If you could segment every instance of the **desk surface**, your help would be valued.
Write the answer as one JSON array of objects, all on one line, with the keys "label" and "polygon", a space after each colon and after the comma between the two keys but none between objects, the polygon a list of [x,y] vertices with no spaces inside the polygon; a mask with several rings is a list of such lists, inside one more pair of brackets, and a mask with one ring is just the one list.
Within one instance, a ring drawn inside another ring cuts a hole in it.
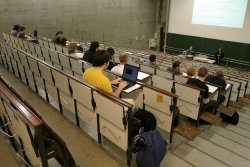
[{"label": "desk surface", "polygon": [[207,85],[209,89],[209,93],[213,93],[219,88],[211,85],[205,84]]},{"label": "desk surface", "polygon": [[135,85],[125,90],[123,90],[124,92],[129,93],[141,87],[141,85],[137,84],[135,84]]},{"label": "desk surface", "polygon": [[149,74],[143,72],[139,72],[137,78],[139,80],[143,80],[150,76]]}]

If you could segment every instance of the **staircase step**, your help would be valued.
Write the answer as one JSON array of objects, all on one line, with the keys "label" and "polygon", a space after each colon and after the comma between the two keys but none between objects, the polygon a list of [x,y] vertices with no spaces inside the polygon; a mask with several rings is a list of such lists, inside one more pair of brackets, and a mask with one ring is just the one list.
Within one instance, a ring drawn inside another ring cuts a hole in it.
[{"label": "staircase step", "polygon": [[229,108],[224,106],[220,106],[217,110],[218,111],[221,113],[222,113],[230,117],[232,117],[235,112],[234,110],[230,109]]},{"label": "staircase step", "polygon": [[180,123],[174,130],[174,132],[179,134],[184,137],[190,140],[194,140],[200,133],[200,130],[194,126],[188,123],[184,122],[182,123]]},{"label": "staircase step", "polygon": [[212,114],[207,112],[203,112],[201,116],[199,118],[204,121],[214,125],[219,125],[219,123],[223,120],[221,118]]}]

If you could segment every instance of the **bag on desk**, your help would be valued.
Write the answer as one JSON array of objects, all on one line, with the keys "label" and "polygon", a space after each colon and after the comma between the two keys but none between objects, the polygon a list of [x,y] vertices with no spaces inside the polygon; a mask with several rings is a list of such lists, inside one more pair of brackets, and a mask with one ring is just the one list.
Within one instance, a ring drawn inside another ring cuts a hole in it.
[{"label": "bag on desk", "polygon": [[222,120],[228,123],[230,123],[234,125],[237,125],[239,120],[239,115],[235,110],[235,113],[231,116],[233,117],[230,117],[222,113],[220,113],[220,118],[221,116]]}]

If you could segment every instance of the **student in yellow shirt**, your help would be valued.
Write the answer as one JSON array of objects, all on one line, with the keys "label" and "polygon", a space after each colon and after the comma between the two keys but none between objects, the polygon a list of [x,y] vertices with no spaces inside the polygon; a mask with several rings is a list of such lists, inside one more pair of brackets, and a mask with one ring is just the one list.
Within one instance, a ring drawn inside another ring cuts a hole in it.
[{"label": "student in yellow shirt", "polygon": [[[93,67],[85,71],[82,78],[83,80],[84,81],[106,92],[111,93],[115,96],[118,97],[119,97],[122,90],[126,87],[128,83],[125,81],[121,81],[121,79],[119,78],[112,81],[109,80],[103,73],[103,72],[109,65],[109,61],[111,57],[111,56],[109,52],[104,50],[100,50],[96,52],[93,57]],[[118,84],[119,82],[119,85],[117,89],[113,92],[111,84]]]}]

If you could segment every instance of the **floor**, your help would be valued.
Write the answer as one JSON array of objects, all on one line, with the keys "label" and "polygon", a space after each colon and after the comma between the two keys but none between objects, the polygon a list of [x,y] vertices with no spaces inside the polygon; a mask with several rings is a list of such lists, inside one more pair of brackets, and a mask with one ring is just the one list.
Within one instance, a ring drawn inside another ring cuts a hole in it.
[{"label": "floor", "polygon": [[[222,123],[218,126],[205,125],[201,126],[202,132],[194,141],[190,141],[174,133],[173,145],[168,145],[168,152],[160,167],[191,167],[195,166],[210,167],[250,167],[250,105],[249,105],[237,110],[240,116],[240,120],[237,126]],[[59,113],[58,110],[50,105],[11,73],[0,65],[0,72],[2,75],[15,90],[36,109],[41,113],[43,118],[65,141],[77,164],[81,167],[115,167],[126,166],[125,161],[125,153],[113,145],[108,141],[104,139],[104,147],[101,147],[96,140],[96,133],[90,130],[92,129],[82,122],[80,130],[72,121],[74,120],[71,114],[66,112],[66,116]],[[6,137],[0,134],[0,145],[1,149],[0,154],[0,166],[7,167],[11,167],[22,166],[20,159],[16,156],[9,143]],[[55,167],[59,166],[55,161],[51,160],[50,162],[50,166]],[[133,166],[135,166],[135,161],[133,161]],[[57,103],[53,103],[56,107]]]}]

